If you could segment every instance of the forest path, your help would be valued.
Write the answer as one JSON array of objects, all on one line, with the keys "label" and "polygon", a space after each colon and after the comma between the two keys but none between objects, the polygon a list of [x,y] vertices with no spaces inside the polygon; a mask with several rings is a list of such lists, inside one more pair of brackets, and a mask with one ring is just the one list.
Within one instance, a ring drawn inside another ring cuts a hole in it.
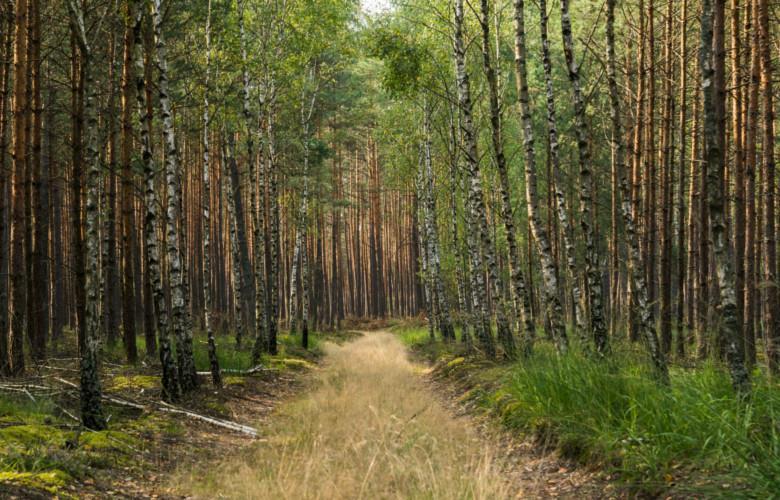
[{"label": "forest path", "polygon": [[459,498],[496,499],[510,497],[506,474],[502,474],[500,461],[490,452],[500,448],[480,437],[468,418],[456,417],[442,405],[420,376],[424,368],[412,363],[404,346],[390,333],[378,330],[342,346],[327,344],[325,360],[310,391],[299,399],[283,406],[269,424],[266,439],[219,465],[204,476],[187,478],[183,481],[196,497],[297,499],[376,498]]}]

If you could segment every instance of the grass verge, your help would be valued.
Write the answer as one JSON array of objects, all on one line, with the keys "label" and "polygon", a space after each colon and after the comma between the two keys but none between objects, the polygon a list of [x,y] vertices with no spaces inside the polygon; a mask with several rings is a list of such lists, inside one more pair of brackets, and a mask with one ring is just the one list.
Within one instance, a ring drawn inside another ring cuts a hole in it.
[{"label": "grass verge", "polygon": [[742,400],[735,395],[726,372],[712,362],[694,369],[672,368],[670,386],[662,386],[653,381],[651,369],[642,356],[633,350],[618,345],[609,360],[594,359],[576,351],[560,357],[549,344],[539,343],[532,357],[504,365],[486,365],[463,356],[457,347],[431,344],[425,327],[401,327],[395,329],[406,344],[436,360],[435,375],[460,384],[464,397],[495,416],[508,428],[534,437],[543,445],[552,447],[565,457],[617,474],[632,492],[647,494],[701,494],[712,496],[774,498],[780,488],[780,387],[758,374],[754,378],[754,388],[750,399]]}]

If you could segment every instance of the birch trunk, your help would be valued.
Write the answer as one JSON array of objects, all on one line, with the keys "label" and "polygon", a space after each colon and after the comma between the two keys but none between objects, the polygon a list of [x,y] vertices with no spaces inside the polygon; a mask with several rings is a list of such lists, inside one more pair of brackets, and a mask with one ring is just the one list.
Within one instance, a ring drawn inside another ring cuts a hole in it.
[{"label": "birch trunk", "polygon": [[427,234],[428,262],[431,279],[436,298],[436,321],[443,338],[447,341],[455,340],[455,334],[451,319],[451,310],[445,291],[441,273],[441,262],[439,236],[436,221],[436,212],[431,151],[431,111],[426,101],[424,108],[424,161],[423,194],[425,198],[425,229]]},{"label": "birch trunk", "polygon": [[235,318],[234,322],[237,347],[241,347],[244,334],[244,319],[242,307],[244,303],[244,275],[242,271],[239,232],[239,224],[236,207],[236,196],[235,191],[239,188],[237,166],[234,154],[234,139],[232,133],[227,133],[227,145],[223,139],[224,152],[223,157],[228,166],[230,182],[225,183],[227,195],[227,206],[229,221],[229,238],[231,253],[232,287]]},{"label": "birch trunk", "polygon": [[547,122],[550,162],[553,178],[553,185],[556,211],[562,231],[569,281],[572,288],[572,297],[574,304],[574,319],[581,335],[587,331],[585,311],[583,309],[580,281],[577,270],[576,255],[572,226],[569,220],[564,189],[565,181],[562,174],[559,147],[559,138],[552,75],[552,68],[549,45],[547,4],[546,0],[539,0],[542,51],[542,57],[545,79]]},{"label": "birch trunk", "polygon": [[591,209],[593,204],[592,195],[592,175],[591,156],[587,125],[585,104],[582,93],[578,63],[575,58],[569,7],[569,0],[561,0],[561,23],[563,43],[569,78],[571,83],[579,159],[580,177],[580,201],[581,225],[585,242],[585,271],[587,278],[587,290],[589,294],[589,308],[591,324],[591,331],[597,351],[603,355],[608,349],[608,334],[603,309],[603,296],[598,249],[595,241],[594,228],[595,219]]},{"label": "birch trunk", "polygon": [[[466,69],[466,52],[463,29],[464,15],[463,0],[455,0],[455,26],[453,42],[459,108],[462,114],[461,127],[464,139],[463,146],[468,176],[467,219],[468,245],[471,258],[471,298],[475,319],[474,324],[476,336],[484,353],[489,357],[495,357],[496,351],[491,329],[491,317],[488,306],[483,269],[483,253],[485,260],[491,260],[487,254],[492,254],[492,246],[488,232],[480,174],[477,147],[477,138],[472,118],[473,106],[471,95],[469,76]],[[491,271],[495,271],[495,260],[487,263]],[[505,323],[498,328],[507,328],[506,319],[499,317],[499,322]]]},{"label": "birch trunk", "polygon": [[454,115],[458,112],[449,105],[450,119],[449,149],[450,157],[450,199],[452,244],[456,270],[456,276],[458,296],[458,308],[460,325],[463,331],[461,335],[464,340],[469,338],[468,330],[471,322],[466,320],[468,316],[467,298],[465,278],[463,269],[465,261],[463,254],[459,235],[458,220],[457,200],[461,185],[460,164],[460,146],[456,132]]},{"label": "birch trunk", "polygon": [[568,340],[563,319],[564,315],[560,299],[560,293],[556,267],[549,238],[539,213],[534,142],[527,78],[526,43],[524,21],[524,0],[515,0],[515,66],[523,132],[525,167],[526,201],[531,230],[537,245],[541,263],[544,286],[544,300],[551,329],[550,333],[559,352],[564,353],[568,348]]},{"label": "birch trunk", "polygon": [[244,0],[238,0],[238,17],[240,36],[242,67],[242,114],[245,122],[246,148],[249,182],[249,209],[252,228],[254,297],[254,321],[253,325],[255,336],[253,355],[254,362],[259,362],[261,352],[266,345],[265,310],[265,291],[263,269],[264,244],[261,239],[260,220],[258,216],[258,201],[257,190],[258,178],[253,137],[254,119],[250,105],[250,80],[248,64],[247,41],[244,19]]},{"label": "birch trunk", "polygon": [[213,303],[211,285],[211,227],[210,216],[211,194],[209,129],[210,122],[209,107],[209,95],[211,48],[211,0],[208,0],[208,10],[205,31],[206,53],[206,70],[204,90],[203,115],[203,193],[202,198],[203,258],[202,277],[204,304],[204,313],[205,325],[208,341],[208,354],[213,385],[221,388],[221,377],[212,322]]},{"label": "birch trunk", "polygon": [[145,203],[146,209],[144,228],[147,252],[147,265],[157,318],[157,324],[159,343],[159,352],[162,369],[162,380],[163,400],[174,401],[180,396],[180,391],[176,363],[173,357],[171,342],[171,333],[169,313],[164,291],[159,244],[157,236],[158,212],[159,201],[156,184],[157,168],[153,160],[151,137],[151,107],[147,99],[143,50],[142,31],[143,9],[138,8],[135,14],[134,37],[136,92],[140,121],[140,134],[145,186]]},{"label": "birch trunk", "polygon": [[[491,21],[490,17],[489,0],[482,0],[480,22],[482,34],[482,46],[483,64],[488,84],[492,143],[500,182],[501,214],[503,220],[509,252],[509,266],[514,302],[520,313],[523,326],[523,346],[530,346],[530,341],[534,336],[534,326],[524,277],[517,242],[511,198],[507,163],[504,150],[501,126],[501,108],[499,100],[498,75],[492,60],[491,52],[490,27]],[[515,356],[515,347],[514,340],[511,336],[503,339],[505,352],[511,357]]]},{"label": "birch trunk", "polygon": [[713,38],[713,21],[716,16],[722,17],[725,0],[702,0],[700,62],[702,80],[701,85],[704,98],[704,118],[705,160],[707,167],[707,179],[708,203],[717,283],[720,290],[720,336],[725,344],[725,352],[734,387],[742,393],[748,392],[750,385],[749,376],[744,365],[744,345],[741,333],[742,327],[738,320],[734,282],[735,278],[729,253],[726,223],[723,177],[724,165],[719,134],[719,127],[724,127],[726,123],[719,123],[717,114],[718,105],[717,100],[722,99],[723,95],[716,86],[715,69],[717,65],[715,54],[723,54],[719,47],[714,47]]},{"label": "birch trunk", "polygon": [[427,228],[425,225],[428,209],[427,205],[425,156],[425,147],[422,143],[420,147],[418,163],[418,173],[416,181],[416,191],[417,197],[422,203],[418,204],[418,210],[416,216],[416,224],[422,228],[418,232],[422,235],[419,239],[419,246],[420,262],[423,285],[424,296],[427,309],[429,339],[434,342],[435,336],[436,316],[434,298],[432,275],[429,268],[430,254],[430,247],[428,243],[428,237]]},{"label": "birch trunk", "polygon": [[607,0],[607,75],[610,98],[612,129],[612,147],[614,151],[616,167],[619,173],[619,181],[622,198],[621,207],[627,244],[627,263],[630,285],[636,302],[631,306],[636,308],[636,316],[639,332],[644,338],[655,369],[661,381],[668,381],[668,367],[653,324],[644,272],[639,239],[636,230],[629,177],[629,167],[626,163],[625,145],[623,141],[623,130],[620,115],[620,103],[617,83],[614,24],[616,0]]},{"label": "birch trunk", "polygon": [[162,29],[162,21],[161,0],[153,0],[153,20],[155,36],[158,73],[158,89],[161,111],[165,152],[165,170],[167,197],[167,209],[166,237],[171,299],[171,326],[177,342],[177,355],[180,385],[183,392],[188,392],[196,388],[198,384],[192,349],[192,332],[186,329],[185,292],[183,269],[180,248],[180,233],[177,224],[179,217],[181,190],[178,163],[178,152],[176,144],[168,85],[168,73],[166,53],[166,45]]},{"label": "birch trunk", "polygon": [[266,164],[269,187],[268,191],[270,216],[269,259],[267,267],[269,288],[268,293],[269,310],[267,314],[268,326],[268,352],[272,355],[277,354],[277,337],[279,310],[278,274],[279,260],[280,209],[278,198],[278,178],[274,123],[275,88],[273,80],[269,83],[271,90],[270,94],[268,118],[266,122],[266,135],[268,147],[268,160]]},{"label": "birch trunk", "polygon": [[100,319],[98,307],[100,285],[99,266],[99,230],[98,211],[100,172],[101,167],[98,149],[98,125],[96,103],[96,91],[91,69],[92,55],[88,40],[83,13],[76,0],[69,0],[68,4],[74,33],[76,37],[84,64],[84,83],[85,99],[84,108],[86,119],[86,162],[88,166],[87,180],[86,231],[86,299],[86,331],[84,346],[80,358],[80,396],[81,420],[84,427],[94,430],[103,430],[108,426],[102,410],[102,396],[98,364],[100,333]]}]

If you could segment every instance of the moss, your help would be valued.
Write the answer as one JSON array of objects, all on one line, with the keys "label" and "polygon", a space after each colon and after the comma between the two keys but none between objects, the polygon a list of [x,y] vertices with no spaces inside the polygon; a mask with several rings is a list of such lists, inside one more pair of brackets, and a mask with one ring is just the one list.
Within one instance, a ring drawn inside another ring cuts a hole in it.
[{"label": "moss", "polygon": [[466,358],[462,357],[457,357],[447,363],[446,368],[451,369],[455,367],[464,363]]},{"label": "moss", "polygon": [[240,376],[224,376],[223,381],[224,385],[228,386],[229,385],[245,385],[246,381],[244,377]]},{"label": "moss", "polygon": [[66,484],[72,478],[66,473],[59,470],[39,472],[28,472],[0,471],[0,484],[9,483],[18,486],[46,491],[52,494],[57,494]]},{"label": "moss", "polygon": [[134,390],[149,389],[159,387],[159,378],[155,376],[145,375],[132,375],[124,376],[120,375],[113,378],[110,388],[116,390],[126,390],[130,389]]},{"label": "moss", "polygon": [[133,447],[137,444],[135,439],[127,433],[116,431],[101,431],[97,432],[90,432],[82,433],[80,437],[80,443],[83,449],[95,451],[106,450],[125,449]]},{"label": "moss", "polygon": [[7,444],[20,444],[26,447],[30,446],[46,444],[54,442],[60,442],[64,440],[64,433],[58,429],[50,426],[35,424],[10,426],[0,430],[0,446]]}]

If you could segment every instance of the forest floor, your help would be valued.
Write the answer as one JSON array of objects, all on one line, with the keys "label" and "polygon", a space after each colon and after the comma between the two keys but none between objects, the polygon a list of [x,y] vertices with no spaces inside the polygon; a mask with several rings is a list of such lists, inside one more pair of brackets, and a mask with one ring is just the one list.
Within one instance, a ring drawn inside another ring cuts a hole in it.
[{"label": "forest floor", "polygon": [[600,498],[617,496],[596,474],[577,469],[527,441],[511,438],[487,419],[480,419],[457,404],[455,394],[432,380],[430,367],[410,361],[409,352],[396,335],[385,331],[374,331],[344,345],[324,344],[325,360],[312,376],[311,391],[281,406],[262,428],[262,440],[215,463],[178,471],[172,490],[198,498],[271,498],[278,499],[341,498],[469,498],[486,499],[509,498]]},{"label": "forest floor", "polygon": [[[154,360],[144,360],[134,366],[123,365],[121,350],[107,349],[101,375],[104,387],[105,411],[109,418],[109,431],[81,432],[76,417],[78,413],[78,359],[64,348],[43,364],[30,367],[27,377],[4,381],[0,386],[0,498],[182,498],[171,484],[172,473],[193,468],[198,464],[218,462],[226,455],[263,440],[261,429],[277,405],[302,391],[322,353],[319,345],[322,335],[312,334],[312,347],[307,352],[297,346],[297,337],[281,336],[279,356],[265,357],[260,368],[251,371],[251,345],[237,349],[232,339],[224,338],[220,352],[224,386],[219,392],[211,386],[206,372],[201,377],[201,389],[168,408],[160,400],[159,369]],[[220,426],[214,422],[254,426],[261,436],[255,437]],[[205,345],[196,344],[196,364],[200,370],[208,366]],[[338,341],[354,337],[354,333],[328,336]],[[176,410],[192,412],[188,416]]]}]

